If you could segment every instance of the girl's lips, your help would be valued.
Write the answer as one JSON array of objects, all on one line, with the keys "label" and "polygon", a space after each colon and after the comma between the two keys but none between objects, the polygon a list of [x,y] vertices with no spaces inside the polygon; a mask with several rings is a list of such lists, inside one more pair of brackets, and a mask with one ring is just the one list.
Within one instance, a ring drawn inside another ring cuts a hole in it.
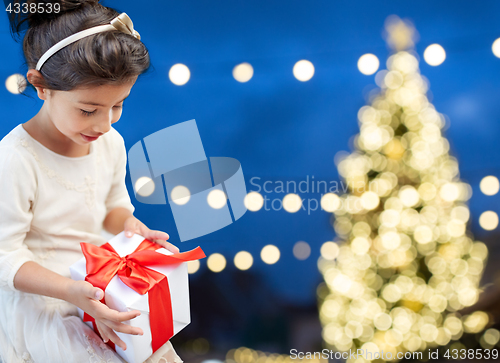
[{"label": "girl's lips", "polygon": [[88,136],[83,134],[81,134],[82,137],[85,141],[90,142],[97,140],[99,137],[100,136],[92,137]]}]

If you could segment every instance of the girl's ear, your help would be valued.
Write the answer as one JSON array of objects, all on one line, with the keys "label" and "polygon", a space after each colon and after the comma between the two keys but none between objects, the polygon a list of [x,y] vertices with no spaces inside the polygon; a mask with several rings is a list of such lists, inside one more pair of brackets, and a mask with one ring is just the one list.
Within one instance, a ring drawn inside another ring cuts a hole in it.
[{"label": "girl's ear", "polygon": [[34,69],[30,69],[27,73],[27,77],[28,82],[32,84],[36,89],[38,97],[42,100],[46,100],[48,95],[50,94],[50,90],[44,87],[43,77],[41,73],[38,71]]}]

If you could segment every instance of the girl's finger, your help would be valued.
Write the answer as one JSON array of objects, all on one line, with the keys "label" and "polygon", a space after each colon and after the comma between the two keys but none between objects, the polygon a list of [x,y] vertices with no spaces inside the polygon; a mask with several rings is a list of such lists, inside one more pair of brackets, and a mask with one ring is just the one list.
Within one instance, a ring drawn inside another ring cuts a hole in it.
[{"label": "girl's finger", "polygon": [[152,240],[163,240],[165,241],[169,239],[169,235],[166,232],[154,230],[149,230],[146,226],[147,231],[145,231],[144,236],[146,238]]},{"label": "girl's finger", "polygon": [[167,242],[163,240],[155,240],[154,242],[162,246],[168,250],[175,254],[178,253],[179,253],[179,248],[178,248],[174,245],[171,243]]},{"label": "girl's finger", "polygon": [[104,295],[104,292],[99,288],[92,288],[92,289],[91,293],[89,297],[96,300],[99,300],[103,299]]},{"label": "girl's finger", "polygon": [[96,320],[96,326],[101,337],[104,343],[107,343],[109,340],[106,333],[105,334],[105,329],[104,329],[102,324],[98,321],[100,320]]},{"label": "girl's finger", "polygon": [[107,337],[110,340],[117,346],[119,346],[122,350],[126,350],[127,349],[126,345],[109,326],[106,326],[106,324],[103,324],[102,330],[103,329]]},{"label": "girl's finger", "polygon": [[91,299],[100,300],[104,297],[104,293],[102,289],[94,287],[93,285],[88,282],[84,281],[82,281],[83,282],[80,282],[81,286],[81,290],[84,295],[85,296]]},{"label": "girl's finger", "polygon": [[100,303],[100,305],[98,308],[98,313],[99,319],[104,319],[118,323],[130,320],[142,314],[137,310],[124,312],[120,312],[110,308],[104,304]]},{"label": "girl's finger", "polygon": [[125,221],[124,228],[125,236],[129,238],[133,236],[134,233],[138,232],[139,228],[138,222],[140,222],[135,218],[129,218]]},{"label": "girl's finger", "polygon": [[135,327],[130,325],[109,320],[105,319],[100,319],[100,321],[104,323],[106,325],[113,330],[117,332],[134,335],[143,335],[144,333],[142,329],[138,327]]}]

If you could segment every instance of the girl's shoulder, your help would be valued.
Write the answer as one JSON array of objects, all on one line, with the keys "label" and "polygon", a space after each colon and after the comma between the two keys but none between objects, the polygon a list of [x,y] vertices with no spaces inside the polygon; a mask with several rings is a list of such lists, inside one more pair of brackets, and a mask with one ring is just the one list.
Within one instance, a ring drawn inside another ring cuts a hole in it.
[{"label": "girl's shoulder", "polygon": [[22,124],[19,124],[0,140],[0,159],[4,159],[7,157],[11,158],[14,154],[18,157],[26,156],[30,153],[26,150],[27,140],[26,135],[30,135],[23,129]]},{"label": "girl's shoulder", "polygon": [[0,140],[0,176],[5,172],[9,172],[12,177],[24,177],[28,175],[33,175],[36,162],[31,155],[26,137],[27,132],[23,129],[21,124],[19,124]]},{"label": "girl's shoulder", "polygon": [[11,146],[15,144],[17,140],[23,136],[23,132],[21,131],[24,131],[22,124],[19,124],[0,140],[0,147],[4,147],[8,145],[10,145]]}]

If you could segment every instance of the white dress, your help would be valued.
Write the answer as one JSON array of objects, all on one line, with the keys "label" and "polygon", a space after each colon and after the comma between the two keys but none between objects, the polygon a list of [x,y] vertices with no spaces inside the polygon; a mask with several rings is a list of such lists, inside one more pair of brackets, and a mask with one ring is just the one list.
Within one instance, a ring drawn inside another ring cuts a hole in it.
[{"label": "white dress", "polygon": [[[126,149],[121,135],[112,128],[109,132],[90,144],[90,154],[80,157],[66,157],[51,151],[31,137],[20,124],[0,141],[0,362],[7,363],[27,362],[52,363],[85,363],[104,362],[123,363],[122,359],[112,350],[78,317],[76,307],[62,300],[21,292],[13,286],[14,276],[23,263],[32,261],[69,278],[69,266],[82,257],[79,242],[88,242],[99,246],[106,241],[101,235],[104,218],[114,207],[124,207],[134,212],[125,184],[126,162]],[[169,341],[145,362],[152,363],[163,362],[182,363]]]}]

